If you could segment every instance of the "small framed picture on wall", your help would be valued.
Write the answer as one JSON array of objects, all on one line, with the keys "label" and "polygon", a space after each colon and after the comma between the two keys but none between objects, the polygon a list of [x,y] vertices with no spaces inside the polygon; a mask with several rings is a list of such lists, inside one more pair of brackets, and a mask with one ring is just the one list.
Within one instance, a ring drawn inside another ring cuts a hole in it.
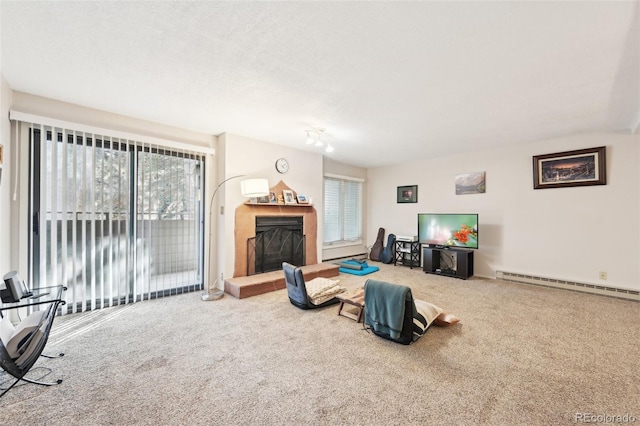
[{"label": "small framed picture on wall", "polygon": [[417,185],[412,185],[410,186],[401,186],[397,187],[397,203],[417,203],[418,188]]}]

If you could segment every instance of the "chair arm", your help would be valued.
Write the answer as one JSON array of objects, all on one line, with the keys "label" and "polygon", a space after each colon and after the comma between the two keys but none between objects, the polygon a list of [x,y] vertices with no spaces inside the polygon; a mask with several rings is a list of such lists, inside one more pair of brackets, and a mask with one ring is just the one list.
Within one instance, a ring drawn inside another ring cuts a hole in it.
[{"label": "chair arm", "polygon": [[15,309],[53,303],[58,304],[65,305],[66,301],[62,300],[62,292],[67,290],[67,287],[60,285],[55,286],[45,287],[37,290],[52,289],[57,289],[57,291],[54,298],[48,298],[45,300],[40,300],[28,302],[27,299],[22,302],[18,302],[10,304],[12,306],[4,306],[0,307],[0,312]]}]

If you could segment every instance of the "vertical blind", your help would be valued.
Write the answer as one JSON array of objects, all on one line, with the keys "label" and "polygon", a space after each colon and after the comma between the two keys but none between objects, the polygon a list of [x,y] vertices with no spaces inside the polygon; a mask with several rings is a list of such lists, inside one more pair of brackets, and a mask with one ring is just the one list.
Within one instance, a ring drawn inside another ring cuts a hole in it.
[{"label": "vertical blind", "polygon": [[66,312],[77,312],[203,289],[203,184],[204,158],[201,153],[166,148],[148,143],[37,124],[29,124],[29,213],[32,218],[29,225],[29,277],[34,288],[57,284],[67,285]]},{"label": "vertical blind", "polygon": [[323,242],[324,246],[353,243],[361,241],[362,237],[362,199],[363,183],[358,180],[325,176],[324,181],[324,203]]}]

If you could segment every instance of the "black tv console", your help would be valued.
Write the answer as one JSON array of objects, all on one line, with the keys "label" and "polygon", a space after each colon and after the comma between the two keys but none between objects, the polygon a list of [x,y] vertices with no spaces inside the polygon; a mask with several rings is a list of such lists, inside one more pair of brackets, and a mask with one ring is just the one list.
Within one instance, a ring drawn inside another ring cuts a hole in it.
[{"label": "black tv console", "polygon": [[473,275],[473,250],[469,249],[455,248],[443,248],[423,246],[423,269],[425,273],[435,274],[463,279],[467,279]]}]

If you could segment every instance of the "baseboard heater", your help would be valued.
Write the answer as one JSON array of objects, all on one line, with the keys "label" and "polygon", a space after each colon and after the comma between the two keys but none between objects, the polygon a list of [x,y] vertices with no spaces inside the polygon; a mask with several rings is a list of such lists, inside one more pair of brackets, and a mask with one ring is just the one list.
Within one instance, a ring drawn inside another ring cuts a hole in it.
[{"label": "baseboard heater", "polygon": [[640,291],[616,288],[570,281],[515,273],[504,271],[496,271],[496,278],[511,282],[535,285],[556,288],[573,291],[602,295],[616,298],[620,298],[635,301],[640,301]]}]

